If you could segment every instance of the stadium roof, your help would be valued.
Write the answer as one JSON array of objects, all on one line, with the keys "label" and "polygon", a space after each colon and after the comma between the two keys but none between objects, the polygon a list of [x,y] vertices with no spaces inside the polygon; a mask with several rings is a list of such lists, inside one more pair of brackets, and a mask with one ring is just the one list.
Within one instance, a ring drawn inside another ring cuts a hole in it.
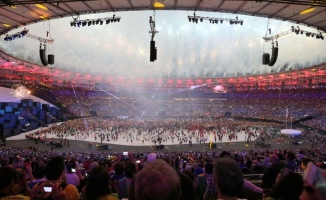
[{"label": "stadium roof", "polygon": [[153,3],[158,2],[163,2],[165,10],[177,10],[200,11],[223,12],[238,14],[245,14],[255,16],[260,16],[294,22],[300,24],[305,24],[326,32],[326,1],[292,0],[262,0],[258,1],[254,0],[245,1],[241,0],[136,0],[88,0],[83,1],[67,0],[60,1],[54,0],[41,0],[37,1],[21,0],[6,0],[0,2],[0,35],[7,33],[10,30],[25,25],[38,22],[47,19],[51,19],[60,18],[68,16],[77,17],[78,15],[95,13],[108,12],[147,10],[154,10]]}]

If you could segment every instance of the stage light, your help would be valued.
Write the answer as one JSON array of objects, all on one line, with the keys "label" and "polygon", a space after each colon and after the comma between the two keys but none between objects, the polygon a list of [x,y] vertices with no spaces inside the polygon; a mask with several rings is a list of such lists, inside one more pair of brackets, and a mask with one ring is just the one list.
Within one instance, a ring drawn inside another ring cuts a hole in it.
[{"label": "stage light", "polygon": [[36,6],[37,7],[43,10],[47,10],[49,9],[45,6],[41,4],[35,4]]},{"label": "stage light", "polygon": [[162,3],[164,2],[154,2],[153,5],[154,8],[163,8],[166,6]]},{"label": "stage light", "polygon": [[314,11],[315,11],[316,8],[314,7],[310,7],[310,8],[303,10],[298,14],[301,14],[302,15],[310,13]]},{"label": "stage light", "polygon": [[4,41],[12,41],[16,39],[17,38],[21,38],[25,36],[28,32],[28,29],[24,29],[23,31],[18,32],[14,34],[8,35],[8,33],[4,39]]},{"label": "stage light", "polygon": [[78,27],[82,27],[94,25],[103,25],[104,21],[108,24],[114,22],[120,22],[121,18],[122,17],[118,17],[114,15],[113,16],[113,17],[106,18],[90,19],[84,20],[80,20],[74,19],[74,21],[70,22],[71,26]]},{"label": "stage light", "polygon": [[203,22],[204,20],[208,20],[210,22],[208,23],[214,24],[218,24],[220,22],[222,25],[223,21],[226,21],[230,23],[230,25],[236,24],[236,25],[240,24],[238,25],[243,25],[244,20],[239,20],[237,16],[235,19],[221,18],[215,18],[199,16],[196,16],[195,12],[193,16],[187,16],[188,20],[190,21],[188,22],[198,23],[198,21]]}]

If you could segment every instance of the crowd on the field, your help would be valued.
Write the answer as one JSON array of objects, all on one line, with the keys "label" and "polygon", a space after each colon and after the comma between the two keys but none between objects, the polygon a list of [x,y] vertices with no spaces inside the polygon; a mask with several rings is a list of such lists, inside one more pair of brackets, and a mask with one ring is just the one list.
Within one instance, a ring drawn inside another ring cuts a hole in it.
[{"label": "crowd on the field", "polygon": [[125,119],[93,117],[72,120],[62,123],[52,125],[48,128],[43,128],[29,134],[29,136],[45,141],[49,141],[54,138],[67,139],[82,140],[107,143],[122,142],[129,145],[136,144],[154,145],[187,144],[208,143],[242,141],[254,141],[259,135],[263,138],[268,138],[279,131],[281,127],[279,124],[266,122],[255,122],[240,120],[234,120],[230,118],[223,118],[213,119],[208,117],[204,118],[180,118],[158,119],[154,120],[153,118],[140,120],[131,118]]}]

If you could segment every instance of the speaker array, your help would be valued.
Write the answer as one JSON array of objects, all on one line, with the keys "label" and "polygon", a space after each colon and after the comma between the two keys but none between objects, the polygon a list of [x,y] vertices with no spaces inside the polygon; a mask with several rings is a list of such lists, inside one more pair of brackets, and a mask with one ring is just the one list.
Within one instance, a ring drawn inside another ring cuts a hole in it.
[{"label": "speaker array", "polygon": [[273,66],[276,62],[278,57],[278,47],[273,47],[272,50],[272,55],[270,60],[268,64],[269,66]]},{"label": "speaker array", "polygon": [[45,49],[41,49],[39,50],[41,63],[44,65],[42,66],[47,66],[48,64],[46,56],[46,49],[44,48]]},{"label": "speaker array", "polygon": [[54,63],[54,55],[53,54],[49,54],[48,57],[48,64],[53,65]]},{"label": "speaker array", "polygon": [[157,48],[155,46],[155,41],[150,41],[150,62],[155,62],[153,61],[157,60]]},{"label": "speaker array", "polygon": [[263,53],[262,58],[262,64],[265,65],[272,66],[276,63],[278,56],[278,47],[274,47],[273,45],[272,49],[272,53],[271,57],[269,53]]},{"label": "speaker array", "polygon": [[47,56],[45,55],[47,55],[46,51],[46,47],[44,46],[43,50],[41,45],[40,47],[40,50],[39,51],[41,63],[44,65],[42,66],[47,66],[48,64],[53,65],[54,63],[54,55],[50,54]]}]

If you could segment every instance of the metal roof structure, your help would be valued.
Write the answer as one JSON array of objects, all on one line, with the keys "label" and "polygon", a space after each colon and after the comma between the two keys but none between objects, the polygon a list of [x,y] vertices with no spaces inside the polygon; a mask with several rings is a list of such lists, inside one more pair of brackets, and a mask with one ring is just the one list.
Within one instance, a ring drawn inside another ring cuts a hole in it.
[{"label": "metal roof structure", "polygon": [[258,1],[254,0],[168,0],[87,0],[82,1],[70,0],[57,1],[59,0],[38,0],[34,1],[24,0],[5,0],[0,2],[0,35],[4,34],[13,29],[29,24],[39,22],[43,20],[48,20],[70,16],[75,18],[81,15],[86,14],[109,12],[127,11],[148,10],[156,9],[152,5],[156,2],[160,2],[164,4],[164,8],[159,8],[166,10],[183,10],[194,11],[223,12],[237,14],[244,14],[254,16],[258,16],[289,21],[299,24],[304,24],[322,31],[326,32],[326,1],[322,0],[262,0]]}]

